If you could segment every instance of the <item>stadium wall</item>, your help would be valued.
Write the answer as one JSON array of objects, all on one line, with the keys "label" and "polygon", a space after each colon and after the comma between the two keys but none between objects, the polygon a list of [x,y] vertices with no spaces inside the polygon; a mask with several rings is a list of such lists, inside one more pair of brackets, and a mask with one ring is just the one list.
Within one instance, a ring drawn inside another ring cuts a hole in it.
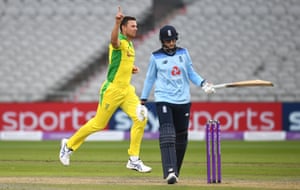
[{"label": "stadium wall", "polygon": [[[206,123],[209,119],[219,120],[221,124],[222,135],[221,139],[258,141],[275,140],[300,140],[300,103],[261,102],[193,102],[191,112],[189,131],[189,140],[204,140],[204,130]],[[70,136],[88,120],[94,116],[97,106],[97,102],[81,103],[69,103],[43,102],[41,103],[0,103],[0,140],[56,140]],[[131,121],[123,111],[118,110],[113,116],[105,129],[88,137],[88,141],[116,141],[129,139]],[[157,139],[159,126],[154,103],[151,102],[146,105],[149,110],[149,117],[145,132],[144,139]]]}]

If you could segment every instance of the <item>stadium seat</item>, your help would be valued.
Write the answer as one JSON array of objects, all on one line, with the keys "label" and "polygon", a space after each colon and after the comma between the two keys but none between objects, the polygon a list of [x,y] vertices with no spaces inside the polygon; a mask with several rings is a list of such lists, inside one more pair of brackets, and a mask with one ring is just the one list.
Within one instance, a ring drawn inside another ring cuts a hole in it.
[{"label": "stadium seat", "polygon": [[[175,25],[179,33],[178,46],[188,48],[196,71],[215,83],[257,78],[274,81],[276,88],[260,88],[258,93],[253,93],[250,88],[233,93],[232,90],[220,90],[213,98],[199,93],[199,87],[192,85],[192,101],[299,101],[299,91],[290,89],[299,89],[300,53],[300,1],[296,0],[203,0],[201,1],[193,1],[186,5],[185,12],[179,11],[169,17],[162,23]],[[111,29],[114,18],[115,10],[111,7],[117,7],[121,2],[117,0],[99,2],[95,0],[84,1],[78,0],[38,0],[26,1],[20,0],[8,1],[0,0],[0,22],[1,26],[0,35],[0,80],[5,82],[0,82],[0,101],[38,101],[44,98],[84,69],[88,64],[106,53]],[[158,39],[159,25],[155,30],[151,31],[140,40],[136,40],[136,63],[142,71],[133,77],[133,83],[140,94],[148,63],[151,52],[161,47]],[[105,61],[103,69],[86,78],[84,82],[80,83],[69,97],[72,101],[75,96],[77,101],[97,101],[99,86],[106,76]],[[151,10],[152,1],[144,0],[138,1],[130,0],[126,3],[137,5],[128,7],[123,12],[138,16],[138,20]],[[21,95],[25,88],[29,93]],[[10,86],[10,91],[5,93],[7,86]],[[20,71],[11,74],[15,70]]]}]

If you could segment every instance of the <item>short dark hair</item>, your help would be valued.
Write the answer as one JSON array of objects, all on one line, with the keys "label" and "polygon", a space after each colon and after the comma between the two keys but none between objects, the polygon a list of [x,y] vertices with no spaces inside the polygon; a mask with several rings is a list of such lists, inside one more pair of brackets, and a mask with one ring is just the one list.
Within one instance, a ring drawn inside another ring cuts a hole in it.
[{"label": "short dark hair", "polygon": [[131,16],[125,16],[122,20],[120,26],[120,30],[122,33],[122,26],[127,25],[128,21],[132,20],[136,21],[136,18]]}]

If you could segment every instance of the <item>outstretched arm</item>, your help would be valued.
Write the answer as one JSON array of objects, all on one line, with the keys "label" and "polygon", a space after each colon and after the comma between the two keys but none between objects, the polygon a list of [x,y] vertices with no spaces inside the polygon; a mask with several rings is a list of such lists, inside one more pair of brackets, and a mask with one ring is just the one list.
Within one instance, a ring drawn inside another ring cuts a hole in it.
[{"label": "outstretched arm", "polygon": [[114,48],[118,48],[120,46],[120,42],[118,37],[119,33],[119,29],[121,22],[124,17],[124,16],[121,10],[121,8],[119,5],[118,10],[118,11],[115,17],[115,24],[111,33],[111,43]]}]

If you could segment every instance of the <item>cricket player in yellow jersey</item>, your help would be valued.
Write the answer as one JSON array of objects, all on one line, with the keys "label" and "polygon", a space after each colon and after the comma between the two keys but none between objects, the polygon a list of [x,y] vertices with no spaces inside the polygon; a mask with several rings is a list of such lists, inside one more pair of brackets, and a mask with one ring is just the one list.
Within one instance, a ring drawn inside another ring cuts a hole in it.
[{"label": "cricket player in yellow jersey", "polygon": [[135,88],[130,84],[132,75],[140,70],[134,64],[135,56],[135,52],[132,40],[136,35],[137,29],[137,23],[135,18],[130,16],[123,16],[120,6],[117,15],[116,13],[115,22],[111,35],[111,42],[109,46],[109,63],[106,81],[102,85],[100,91],[98,108],[95,116],[81,127],[75,134],[68,139],[62,139],[61,143],[61,147],[59,155],[60,160],[63,165],[69,165],[72,152],[76,151],[88,136],[93,133],[104,129],[109,121],[113,113],[120,107],[131,119],[133,124],[130,133],[131,134],[129,147],[128,151],[129,157],[126,167],[140,172],[149,172],[153,169],[143,164],[139,157],[141,144],[147,119],[147,108],[141,104],[139,99],[135,92]]}]

